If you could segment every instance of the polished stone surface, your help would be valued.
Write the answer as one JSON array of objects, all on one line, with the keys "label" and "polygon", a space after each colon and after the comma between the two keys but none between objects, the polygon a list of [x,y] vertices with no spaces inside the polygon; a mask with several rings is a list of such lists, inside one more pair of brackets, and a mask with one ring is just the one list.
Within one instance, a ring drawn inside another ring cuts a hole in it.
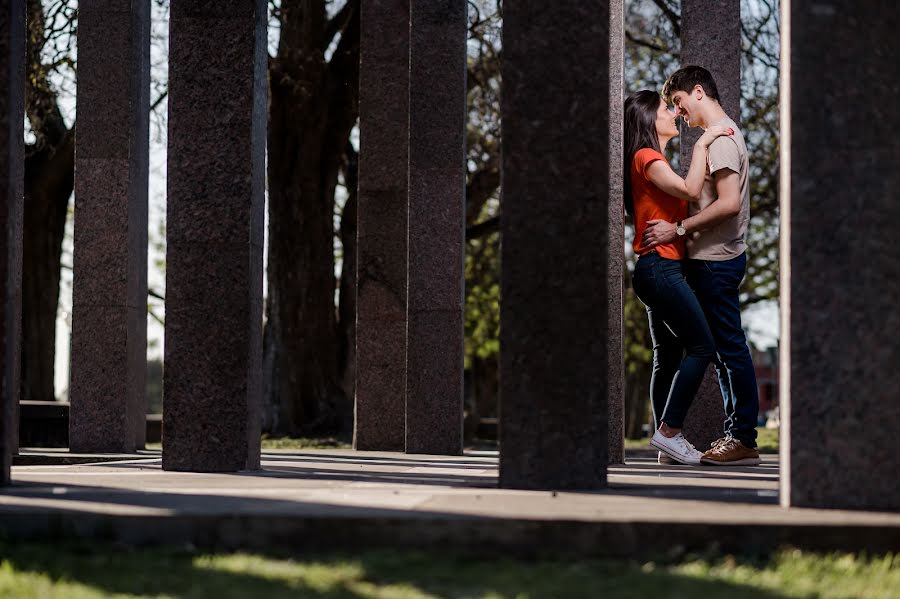
[{"label": "polished stone surface", "polygon": [[173,3],[170,24],[166,318],[163,441],[162,467],[167,470],[202,471],[231,471],[259,468],[262,341],[262,280],[266,123],[266,31],[267,3],[263,0],[232,0],[222,3]]},{"label": "polished stone surface", "polygon": [[148,201],[150,56],[150,0],[141,0],[129,4],[85,3],[79,9],[78,47],[79,53],[75,182],[72,343],[71,358],[69,444],[74,452],[128,452],[144,446],[146,403]]},{"label": "polished stone surface", "polygon": [[[741,66],[741,39],[740,0],[682,0],[681,13],[681,65],[699,65],[709,70],[713,74],[720,97],[720,103],[725,112],[740,126]],[[681,164],[684,173],[690,164],[694,144],[704,132],[699,128],[689,128],[681,122]]]},{"label": "polished stone surface", "polygon": [[20,395],[22,308],[22,247],[24,184],[24,117],[25,39],[26,33],[24,3],[12,0],[1,0],[0,5],[0,104],[0,485],[9,483],[11,460],[18,450],[18,407]]},{"label": "polished stone surface", "polygon": [[701,452],[706,451],[714,441],[724,436],[724,403],[715,369],[710,365],[685,419],[683,432],[686,438]]},{"label": "polished stone surface", "polygon": [[624,254],[623,163],[624,61],[624,0],[609,0],[610,21],[609,70],[610,77],[609,102],[609,173],[607,291],[608,324],[607,333],[608,377],[607,386],[608,430],[608,459],[610,464],[624,463],[625,396],[624,341],[623,303],[624,299],[623,278]]},{"label": "polished stone surface", "polygon": [[406,429],[406,452],[457,455],[462,452],[463,432],[463,354],[465,177],[467,3],[463,0],[412,0],[410,4],[409,129],[408,249]]},{"label": "polished stone surface", "polygon": [[[894,5],[837,0],[829,3],[793,0],[784,39],[789,46],[789,78],[783,78],[782,123],[782,275],[781,410],[786,463],[782,483],[782,503],[793,506],[900,510],[900,446],[897,442],[900,380],[900,257],[895,244],[895,220],[900,213],[900,171],[897,167],[900,139],[893,133],[900,124],[895,104],[900,92],[897,57],[900,53],[900,14]],[[841,52],[822,51],[823,40]]]},{"label": "polished stone surface", "polygon": [[[720,97],[720,103],[725,112],[740,126],[741,29],[740,12],[740,0],[682,0],[681,45],[681,65],[695,64],[708,69],[714,77]],[[685,435],[699,450],[704,451],[714,441],[724,434],[724,402],[714,369],[711,365],[685,420]],[[681,156],[682,174],[686,173],[690,163],[694,144],[703,132],[700,128],[690,128],[681,123]]]},{"label": "polished stone surface", "polygon": [[[218,549],[321,551],[325,546],[349,552],[373,546],[393,550],[415,548],[463,551],[468,555],[566,555],[646,558],[649,552],[750,552],[769,553],[784,545],[823,551],[896,552],[900,547],[900,514],[778,507],[778,466],[775,456],[764,456],[762,466],[724,469],[657,465],[654,458],[629,454],[625,465],[610,467],[608,490],[584,493],[497,489],[497,451],[468,451],[456,457],[342,450],[264,451],[261,471],[239,475],[179,473],[160,470],[159,452],[144,451],[138,460],[78,465],[12,467],[17,484],[0,495],[0,526],[9,540],[73,537],[87,540],[104,539],[124,544],[160,544]],[[49,455],[58,461],[84,457]],[[36,461],[42,455],[27,450],[26,456]],[[98,456],[98,461],[124,456]]]},{"label": "polished stone surface", "polygon": [[357,249],[356,381],[354,447],[361,450],[403,450],[405,446],[406,389],[407,269],[407,204],[409,97],[409,0],[372,0],[361,4],[360,75],[359,93],[360,137]]},{"label": "polished stone surface", "polygon": [[502,68],[503,175],[500,431],[500,485],[509,488],[548,489],[597,489],[607,485],[608,440],[607,400],[610,366],[608,341],[609,257],[610,136],[608,126],[610,95],[610,3],[600,2],[522,0],[504,7],[504,52]]}]

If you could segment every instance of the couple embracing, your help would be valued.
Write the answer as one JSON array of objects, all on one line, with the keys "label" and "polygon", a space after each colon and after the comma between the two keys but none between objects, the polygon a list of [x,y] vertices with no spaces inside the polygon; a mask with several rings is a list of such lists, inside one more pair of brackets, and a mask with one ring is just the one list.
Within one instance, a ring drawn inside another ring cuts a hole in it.
[{"label": "couple embracing", "polygon": [[[724,466],[760,464],[756,441],[758,394],[755,374],[740,315],[739,286],[746,272],[746,233],[749,221],[748,155],[743,136],[733,120],[723,111],[711,72],[699,66],[687,66],[675,72],[665,83],[662,94],[645,90],[632,95],[624,102],[625,205],[635,224],[634,252],[638,257],[632,278],[634,291],[646,307],[653,346],[653,367],[650,388],[653,414],[657,428],[650,442],[659,452],[659,463]],[[725,405],[724,435],[702,454],[682,434],[684,420],[710,363],[714,363]],[[694,146],[690,167],[684,179],[674,172],[661,151],[679,132],[674,119],[680,115],[689,126],[706,129]]]}]

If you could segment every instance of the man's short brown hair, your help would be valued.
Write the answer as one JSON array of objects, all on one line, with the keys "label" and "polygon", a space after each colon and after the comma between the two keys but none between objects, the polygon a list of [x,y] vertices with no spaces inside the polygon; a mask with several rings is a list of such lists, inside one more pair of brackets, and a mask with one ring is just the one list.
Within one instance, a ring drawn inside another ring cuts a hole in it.
[{"label": "man's short brown hair", "polygon": [[716,84],[712,75],[708,70],[702,67],[694,65],[688,65],[679,69],[670,76],[663,86],[662,95],[666,102],[671,104],[673,94],[678,91],[682,91],[686,93],[690,93],[696,85],[700,85],[707,96],[719,101],[719,96]]}]

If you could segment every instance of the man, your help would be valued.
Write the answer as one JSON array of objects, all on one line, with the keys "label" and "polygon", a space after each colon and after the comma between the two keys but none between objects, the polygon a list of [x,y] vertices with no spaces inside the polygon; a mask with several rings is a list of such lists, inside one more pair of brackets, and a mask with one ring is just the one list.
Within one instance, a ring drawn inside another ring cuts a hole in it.
[{"label": "man", "polygon": [[681,236],[685,237],[688,257],[685,268],[688,280],[704,311],[715,341],[718,355],[716,369],[725,404],[725,437],[714,442],[701,459],[701,463],[721,466],[754,465],[761,463],[755,440],[759,401],[754,367],[741,323],[739,286],[746,272],[746,234],[750,216],[747,149],[741,131],[720,106],[717,87],[710,71],[698,66],[685,66],[671,75],[664,85],[663,96],[690,127],[706,128],[715,125],[731,126],[735,135],[718,137],[709,148],[706,177],[699,202],[690,202],[689,217],[682,222],[649,221],[642,242],[648,247],[671,242]]}]

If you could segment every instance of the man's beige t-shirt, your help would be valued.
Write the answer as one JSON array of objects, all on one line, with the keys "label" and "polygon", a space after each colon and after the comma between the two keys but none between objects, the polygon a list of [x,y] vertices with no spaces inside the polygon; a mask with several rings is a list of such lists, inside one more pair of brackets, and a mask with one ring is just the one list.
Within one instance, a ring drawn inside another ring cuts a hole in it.
[{"label": "man's beige t-shirt", "polygon": [[722,169],[729,169],[739,174],[740,183],[741,209],[736,216],[723,221],[714,227],[690,235],[687,241],[688,258],[713,261],[724,261],[740,256],[746,249],[746,235],[750,217],[749,164],[746,145],[742,133],[732,119],[726,117],[710,125],[720,125],[734,128],[734,136],[720,136],[709,147],[705,180],[702,188],[700,202],[690,202],[689,214],[693,216],[717,200],[717,194],[713,174]]}]

